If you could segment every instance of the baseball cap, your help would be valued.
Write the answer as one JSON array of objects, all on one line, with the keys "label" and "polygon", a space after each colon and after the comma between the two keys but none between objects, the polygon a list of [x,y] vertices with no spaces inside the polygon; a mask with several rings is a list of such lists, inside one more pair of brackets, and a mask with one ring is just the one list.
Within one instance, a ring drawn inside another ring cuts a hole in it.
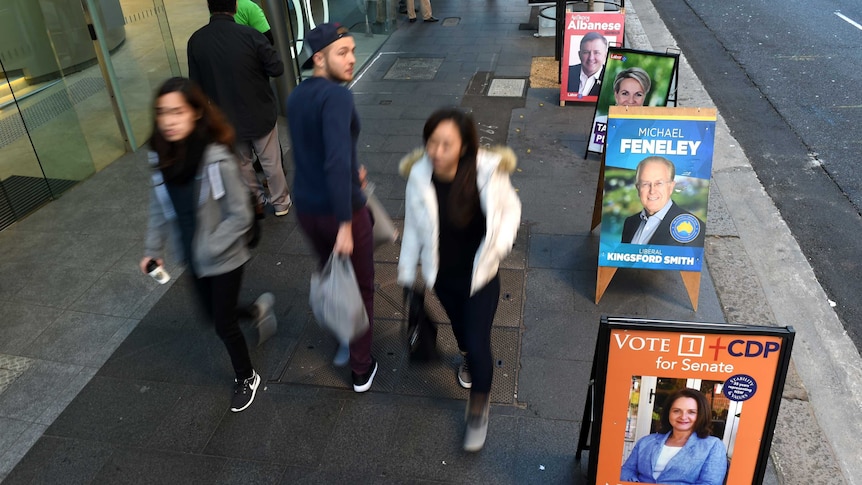
[{"label": "baseball cap", "polygon": [[337,40],[346,36],[350,36],[350,32],[347,28],[336,22],[324,23],[319,25],[307,33],[304,40],[305,44],[305,48],[309,53],[308,59],[302,64],[302,69],[310,69],[313,65],[313,55]]}]

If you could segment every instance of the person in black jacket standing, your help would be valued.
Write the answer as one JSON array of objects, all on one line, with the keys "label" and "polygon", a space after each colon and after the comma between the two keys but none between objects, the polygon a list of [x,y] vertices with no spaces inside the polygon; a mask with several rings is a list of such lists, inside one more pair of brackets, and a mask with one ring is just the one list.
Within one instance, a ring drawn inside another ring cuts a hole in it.
[{"label": "person in black jacket standing", "polygon": [[243,176],[255,198],[257,216],[262,218],[265,195],[254,171],[252,152],[256,153],[267,179],[271,203],[277,216],[287,215],[292,204],[282,163],[281,150],[277,130],[277,102],[269,82],[270,77],[280,76],[285,68],[275,49],[264,35],[253,28],[237,24],[234,19],[237,6],[236,0],[207,0],[211,21],[192,35],[187,47],[190,78],[200,84],[203,90],[227,115],[237,134],[236,150],[240,156]]}]

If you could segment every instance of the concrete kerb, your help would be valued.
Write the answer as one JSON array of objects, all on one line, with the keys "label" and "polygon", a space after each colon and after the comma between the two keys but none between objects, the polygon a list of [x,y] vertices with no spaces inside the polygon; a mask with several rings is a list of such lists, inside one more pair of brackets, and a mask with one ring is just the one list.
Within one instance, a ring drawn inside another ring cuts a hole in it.
[{"label": "concrete kerb", "polygon": [[[709,260],[707,265],[722,264],[748,268],[758,279],[774,322],[744,321],[745,310],[738,314],[744,323],[791,326],[797,331],[792,360],[802,382],[797,382],[794,371],[789,376],[773,441],[772,455],[782,483],[839,483],[842,474],[847,484],[862,483],[862,451],[857,444],[862,428],[859,412],[862,408],[862,359],[847,335],[808,262],[774,204],[767,194],[742,150],[719,114],[717,124],[716,146],[712,182],[721,194],[735,194],[721,201],[737,232],[736,256],[719,262]],[[661,51],[677,45],[649,0],[631,0],[627,4],[626,34],[628,44],[638,49]],[[681,54],[679,85],[683,87],[679,104],[689,106],[715,106]],[[713,277],[732,272],[733,268],[726,271],[712,271]],[[729,302],[720,294],[722,305],[747,302]],[[763,310],[752,308],[751,315],[763,314]],[[798,389],[804,385],[806,392]]]}]

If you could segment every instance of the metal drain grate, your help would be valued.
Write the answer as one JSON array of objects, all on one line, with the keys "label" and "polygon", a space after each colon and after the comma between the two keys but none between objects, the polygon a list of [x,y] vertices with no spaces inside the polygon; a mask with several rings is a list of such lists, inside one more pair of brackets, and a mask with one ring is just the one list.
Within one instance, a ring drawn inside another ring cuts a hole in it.
[{"label": "metal drain grate", "polygon": [[[376,318],[372,353],[378,361],[379,369],[374,382],[374,391],[379,392],[389,392],[407,395],[465,399],[468,393],[457,384],[455,375],[461,356],[450,327],[442,323],[438,328],[438,348],[441,357],[439,361],[431,363],[412,363],[406,353],[406,335],[400,320],[382,319]],[[283,374],[274,385],[290,383],[351,389],[350,371],[348,367],[338,368],[332,365],[331,360],[336,350],[336,342],[312,320],[308,324],[298,340],[297,348]],[[494,377],[491,398],[494,403],[513,404],[515,397],[516,379],[519,366],[519,330],[515,329],[494,327],[491,334],[491,344],[495,360]]]},{"label": "metal drain grate", "polygon": [[442,64],[444,58],[428,57],[413,57],[409,58],[403,57],[399,57],[384,76],[384,79],[391,80],[433,80]]},{"label": "metal drain grate", "polygon": [[48,179],[33,177],[13,175],[0,182],[0,197],[5,198],[4,208],[0,208],[0,230],[1,230],[53,198],[76,184],[76,181],[59,179]]},{"label": "metal drain grate", "polygon": [[496,78],[491,81],[487,95],[493,97],[514,97],[516,98],[524,96],[526,84],[526,79],[504,79]]}]

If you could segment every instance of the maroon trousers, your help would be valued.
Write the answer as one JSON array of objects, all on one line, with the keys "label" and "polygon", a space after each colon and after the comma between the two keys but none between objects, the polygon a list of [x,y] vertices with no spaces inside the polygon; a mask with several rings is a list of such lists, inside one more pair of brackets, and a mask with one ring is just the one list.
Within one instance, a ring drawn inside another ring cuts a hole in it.
[{"label": "maroon trousers", "polygon": [[[353,253],[351,259],[369,320],[369,330],[350,344],[350,366],[353,373],[362,374],[368,371],[371,365],[371,351],[373,331],[374,271],[373,251],[374,251],[372,219],[367,208],[363,207],[352,214]],[[298,211],[297,216],[299,223],[312,245],[319,258],[321,269],[333,251],[339,225],[333,215],[324,215],[304,214]]]}]

